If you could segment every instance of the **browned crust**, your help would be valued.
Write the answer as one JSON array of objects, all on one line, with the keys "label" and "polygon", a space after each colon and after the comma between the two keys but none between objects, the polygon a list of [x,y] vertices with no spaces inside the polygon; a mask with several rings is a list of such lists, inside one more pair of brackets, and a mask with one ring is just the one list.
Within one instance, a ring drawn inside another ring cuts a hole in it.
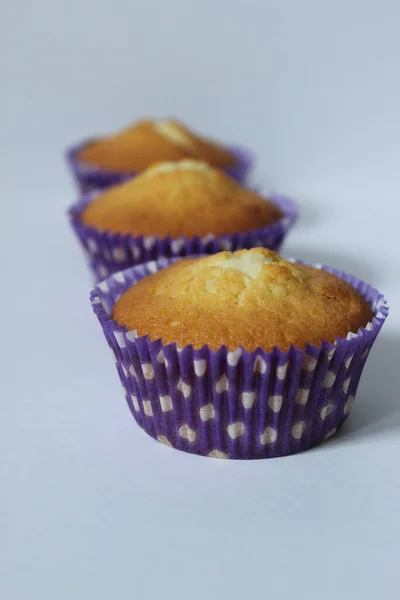
[{"label": "browned crust", "polygon": [[144,120],[112,136],[106,137],[85,146],[78,154],[78,159],[84,163],[101,168],[108,171],[127,172],[127,173],[141,171],[158,162],[169,161],[177,161],[187,158],[195,158],[200,159],[217,168],[227,168],[233,166],[237,161],[236,157],[223,146],[213,141],[199,136],[177,121],[166,121],[181,138],[173,139],[158,131],[153,125],[158,121]]},{"label": "browned crust", "polygon": [[[276,346],[285,351],[292,345],[303,349],[308,343],[318,346],[323,341],[333,342],[338,336],[345,337],[350,332],[356,332],[372,320],[372,311],[362,296],[347,283],[336,276],[315,268],[289,263],[271,251],[258,248],[234,253],[221,253],[207,258],[185,259],[153,275],[147,277],[126,291],[116,303],[112,315],[120,324],[143,335],[148,334],[152,340],[161,338],[164,343],[175,342],[181,347],[191,344],[197,349],[206,345],[215,350],[225,344],[231,351],[240,346],[251,352],[259,346],[268,352]],[[247,256],[250,262],[245,265],[250,275],[232,266],[232,258],[241,261]],[[251,269],[258,269],[257,263],[264,260],[271,261],[261,265],[258,274]]]},{"label": "browned crust", "polygon": [[[200,162],[170,163],[171,171],[166,172],[162,170],[166,165],[160,165],[147,170],[139,176],[121,185],[111,188],[92,201],[83,212],[81,218],[83,223],[102,231],[108,230],[123,234],[155,236],[187,237],[228,234],[252,230],[269,225],[279,220],[282,216],[280,209],[253,191],[243,187],[219,170],[210,168]],[[180,168],[189,164],[195,168]]]}]

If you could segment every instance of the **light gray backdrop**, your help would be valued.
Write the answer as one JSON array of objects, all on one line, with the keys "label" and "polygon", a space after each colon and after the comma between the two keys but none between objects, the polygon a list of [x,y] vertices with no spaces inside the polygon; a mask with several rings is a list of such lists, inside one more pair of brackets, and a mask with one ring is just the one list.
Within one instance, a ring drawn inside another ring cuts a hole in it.
[{"label": "light gray backdrop", "polygon": [[[86,600],[176,598],[255,598],[398,599],[400,583],[399,560],[400,409],[398,383],[400,337],[399,238],[400,68],[399,3],[395,0],[143,0],[42,0],[19,2],[0,0],[0,99],[1,247],[0,530],[0,600]],[[385,291],[393,311],[369,360],[352,416],[339,436],[321,448],[294,457],[248,463],[205,460],[166,449],[140,433],[128,412],[109,353],[88,303],[90,280],[83,258],[65,219],[65,209],[76,197],[61,157],[64,146],[87,135],[120,127],[141,115],[176,115],[206,133],[251,147],[259,154],[255,181],[299,199],[304,217],[286,243],[285,253],[347,269]]]}]

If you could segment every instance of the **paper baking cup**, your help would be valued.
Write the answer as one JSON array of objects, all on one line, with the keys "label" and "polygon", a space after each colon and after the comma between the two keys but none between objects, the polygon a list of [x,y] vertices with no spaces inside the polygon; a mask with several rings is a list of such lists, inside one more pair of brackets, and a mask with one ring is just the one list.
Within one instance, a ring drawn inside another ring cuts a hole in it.
[{"label": "paper baking cup", "polygon": [[[77,158],[79,153],[86,145],[97,140],[86,140],[85,142],[74,146],[68,149],[66,153],[67,163],[71,171],[79,190],[84,193],[93,190],[104,189],[127,180],[136,175],[137,173],[133,172],[129,174],[120,172],[107,171],[103,169],[85,164]],[[241,147],[229,146],[229,150],[237,157],[237,164],[224,170],[226,173],[241,183],[245,183],[254,163],[254,157],[251,152]]]},{"label": "paper baking cup", "polygon": [[292,346],[286,353],[275,347],[270,353],[260,349],[250,353],[240,348],[232,352],[223,347],[216,352],[206,346],[199,350],[189,346],[179,349],[175,343],[163,345],[161,340],[150,341],[148,336],[137,337],[137,333],[117,324],[110,316],[114,304],[124,291],[147,275],[167,266],[175,260],[161,259],[120,272],[97,285],[91,295],[91,301],[112,352],[129,407],[136,421],[149,435],[163,443],[180,450],[211,457],[238,459],[270,458],[300,452],[318,444],[335,434],[347,418],[353,405],[360,377],[370,350],[388,314],[388,308],[383,295],[367,284],[345,273],[327,267],[317,266],[341,277],[361,293],[373,309],[374,319],[356,333],[349,333],[346,339],[339,338],[332,344],[324,342],[319,348],[309,344],[304,350]]},{"label": "paper baking cup", "polygon": [[108,231],[103,232],[83,224],[81,220],[82,211],[101,191],[87,193],[69,210],[69,214],[73,228],[84,250],[96,281],[101,281],[111,274],[135,265],[165,257],[181,257],[191,255],[212,254],[225,250],[231,251],[258,246],[278,251],[285,236],[295,222],[298,216],[296,205],[290,200],[281,196],[273,195],[268,198],[282,210],[283,217],[272,225],[247,232],[216,236],[210,234],[204,237],[187,238],[183,236],[179,238],[159,238],[155,236],[140,236],[124,235]]}]

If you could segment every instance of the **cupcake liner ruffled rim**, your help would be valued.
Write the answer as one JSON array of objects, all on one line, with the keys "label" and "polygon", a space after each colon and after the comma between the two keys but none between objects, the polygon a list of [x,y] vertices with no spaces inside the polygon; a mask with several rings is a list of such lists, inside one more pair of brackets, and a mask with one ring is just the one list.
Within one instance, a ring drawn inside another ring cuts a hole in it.
[{"label": "cupcake liner ruffled rim", "polygon": [[[67,149],[66,154],[66,159],[67,163],[79,190],[84,193],[92,190],[101,189],[105,189],[134,177],[138,173],[125,173],[113,171],[107,171],[103,169],[83,163],[78,157],[80,151],[86,146],[97,139],[88,139]],[[245,183],[255,162],[254,154],[250,151],[242,147],[236,146],[228,146],[228,149],[237,157],[237,164],[230,168],[224,169],[224,172],[241,183]]]},{"label": "cupcake liner ruffled rim", "polygon": [[230,235],[226,234],[216,236],[211,233],[204,237],[197,236],[190,238],[183,236],[176,238],[169,237],[161,238],[154,236],[135,236],[127,234],[120,234],[109,231],[100,231],[81,222],[82,211],[101,192],[95,191],[83,195],[69,210],[70,221],[77,237],[83,247],[91,269],[95,276],[96,280],[101,281],[111,274],[136,265],[161,258],[181,257],[191,255],[213,254],[225,250],[231,251],[259,246],[278,251],[286,235],[295,223],[298,217],[298,211],[295,203],[291,200],[280,195],[269,195],[268,198],[282,210],[283,217],[271,225],[254,230]]},{"label": "cupcake liner ruffled rim", "polygon": [[210,457],[238,459],[254,459],[276,457],[299,452],[319,444],[336,433],[347,418],[353,405],[359,381],[370,350],[388,314],[387,302],[382,294],[361,280],[332,268],[315,265],[344,279],[362,294],[373,310],[373,320],[357,332],[349,333],[346,339],[338,337],[334,343],[323,342],[319,348],[309,344],[303,349],[292,346],[287,352],[275,347],[270,353],[259,348],[252,353],[240,348],[230,352],[225,346],[215,351],[206,346],[198,350],[190,346],[179,348],[176,343],[163,344],[161,340],[151,341],[148,336],[139,337],[135,331],[129,331],[111,318],[112,308],[123,292],[142,278],[178,260],[165,258],[116,273],[96,286],[91,295],[92,305],[112,352],[128,405],[136,421],[149,435],[163,443],[183,451]]}]

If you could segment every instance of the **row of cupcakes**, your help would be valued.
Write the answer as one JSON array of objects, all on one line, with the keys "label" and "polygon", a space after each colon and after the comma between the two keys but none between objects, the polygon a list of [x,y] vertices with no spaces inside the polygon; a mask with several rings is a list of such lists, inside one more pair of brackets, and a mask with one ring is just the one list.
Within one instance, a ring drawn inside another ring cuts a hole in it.
[{"label": "row of cupcakes", "polygon": [[[70,151],[79,188],[86,190],[70,211],[72,225],[89,258],[89,264],[97,279],[103,279],[115,271],[161,257],[175,257],[262,246],[278,251],[285,236],[296,220],[297,210],[293,202],[281,196],[264,197],[244,184],[244,176],[249,174],[250,161],[217,143],[195,135],[179,123],[172,121],[142,121],[116,135],[81,145],[79,151]],[[102,173],[101,178],[87,180],[87,169]],[[101,185],[90,190],[96,183]]]},{"label": "row of cupcakes", "polygon": [[252,165],[252,153],[241,147],[229,147],[191,131],[188,127],[175,120],[141,120],[135,124],[112,135],[88,139],[73,146],[67,151],[67,160],[77,183],[82,192],[94,189],[103,189],[136,175],[154,164],[162,162],[176,162],[189,159],[202,161],[211,166],[222,170],[240,182],[245,182]]},{"label": "row of cupcakes", "polygon": [[265,197],[244,185],[244,176],[249,173],[250,157],[195,135],[179,123],[145,121],[119,134],[77,147],[68,154],[81,190],[90,188],[70,210],[71,222],[87,254],[98,283],[90,298],[113,355],[129,407],[137,423],[154,438],[166,444],[192,453],[221,458],[258,458],[279,456],[307,449],[332,436],[349,416],[365,361],[387,315],[386,301],[378,291],[352,276],[329,268],[286,261],[275,253],[298,216],[294,203],[280,196]]}]

